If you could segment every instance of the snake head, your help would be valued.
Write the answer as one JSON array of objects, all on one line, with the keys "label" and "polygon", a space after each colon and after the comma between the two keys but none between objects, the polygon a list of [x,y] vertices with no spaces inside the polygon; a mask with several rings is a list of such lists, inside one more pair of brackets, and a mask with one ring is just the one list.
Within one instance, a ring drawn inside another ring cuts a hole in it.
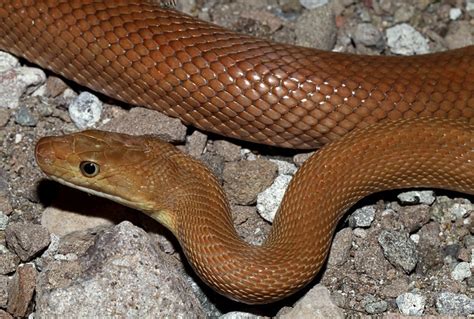
[{"label": "snake head", "polygon": [[176,176],[179,176],[179,164],[174,159],[184,157],[174,146],[151,137],[140,137],[123,134],[91,130],[61,136],[42,137],[37,143],[35,152],[36,160],[40,168],[52,179],[62,184],[85,191],[92,194],[107,198],[130,207],[143,211],[162,223],[173,231],[174,227],[173,216],[167,212],[172,211],[175,194],[172,191],[177,188]]}]

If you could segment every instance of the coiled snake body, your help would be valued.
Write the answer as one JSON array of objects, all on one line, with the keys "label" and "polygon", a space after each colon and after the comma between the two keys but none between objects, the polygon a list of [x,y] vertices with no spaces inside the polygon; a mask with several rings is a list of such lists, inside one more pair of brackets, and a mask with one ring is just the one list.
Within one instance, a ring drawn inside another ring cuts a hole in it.
[{"label": "coiled snake body", "polygon": [[90,88],[126,102],[156,109],[202,129],[249,141],[291,148],[314,148],[335,140],[305,163],[290,185],[265,245],[254,247],[240,240],[233,227],[227,202],[219,185],[206,168],[185,156],[169,145],[147,137],[135,137],[97,131],[87,131],[61,137],[43,138],[38,142],[36,152],[38,164],[49,175],[59,181],[142,210],[167,226],[178,238],[193,268],[209,285],[230,298],[249,303],[271,302],[289,295],[309,282],[319,270],[326,257],[335,226],[346,210],[362,197],[381,190],[406,187],[438,187],[474,194],[474,47],[415,57],[370,57],[327,52],[276,43],[233,32],[174,11],[161,9],[144,1],[19,1],[7,0],[0,3],[0,48],[14,53]]}]

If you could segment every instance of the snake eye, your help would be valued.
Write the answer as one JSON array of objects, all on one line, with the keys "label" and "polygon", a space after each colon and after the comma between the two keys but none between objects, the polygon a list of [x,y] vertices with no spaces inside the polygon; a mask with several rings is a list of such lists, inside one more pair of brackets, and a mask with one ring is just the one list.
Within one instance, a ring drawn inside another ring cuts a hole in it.
[{"label": "snake eye", "polygon": [[82,174],[86,177],[94,177],[99,174],[100,170],[100,166],[97,163],[89,161],[84,161],[80,163],[80,169]]}]

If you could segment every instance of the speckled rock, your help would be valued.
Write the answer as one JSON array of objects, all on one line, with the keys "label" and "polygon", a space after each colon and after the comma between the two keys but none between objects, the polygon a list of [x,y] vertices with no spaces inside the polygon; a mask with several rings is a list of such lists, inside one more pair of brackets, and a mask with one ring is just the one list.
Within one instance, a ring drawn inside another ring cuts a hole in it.
[{"label": "speckled rock", "polygon": [[7,309],[9,313],[16,317],[22,317],[26,315],[29,305],[32,299],[36,284],[36,278],[37,272],[33,264],[29,263],[29,264],[20,265],[12,279],[9,281],[8,290],[8,302]]},{"label": "speckled rock", "polygon": [[413,242],[409,239],[407,235],[399,232],[393,231],[382,231],[378,238],[378,240],[383,249],[384,254],[389,261],[393,265],[397,268],[409,273],[414,269],[418,260],[418,256],[417,252],[416,247]]},{"label": "speckled rock", "polygon": [[436,300],[436,307],[439,313],[445,315],[453,315],[468,316],[474,314],[474,299],[470,298],[463,294],[459,294],[448,292],[444,292],[439,294]]},{"label": "speckled rock", "polygon": [[20,262],[20,258],[15,254],[9,251],[5,246],[1,245],[0,246],[0,275],[5,275],[14,272],[17,266]]},{"label": "speckled rock", "polygon": [[[157,251],[145,232],[128,222],[124,222],[98,234],[94,244],[74,262],[58,261],[48,263],[40,276],[36,301],[37,305],[36,318],[67,317],[71,314],[80,317],[157,317],[170,316],[175,317],[200,318],[204,316],[197,300],[194,296],[186,282],[173,265],[168,264],[171,259],[165,254]],[[71,265],[65,279],[59,286],[55,286],[55,282],[49,279],[50,268],[55,266],[56,272],[67,268]]]},{"label": "speckled rock", "polygon": [[50,242],[50,238],[49,233],[46,228],[40,225],[29,223],[10,223],[5,230],[7,245],[11,249],[19,256],[22,261],[27,261],[33,258],[48,246]]},{"label": "speckled rock", "polygon": [[336,38],[336,34],[337,30],[333,13],[329,5],[325,5],[312,10],[306,11],[298,18],[295,31],[297,38],[297,44],[304,46],[317,48],[325,50],[331,50],[334,46]]}]

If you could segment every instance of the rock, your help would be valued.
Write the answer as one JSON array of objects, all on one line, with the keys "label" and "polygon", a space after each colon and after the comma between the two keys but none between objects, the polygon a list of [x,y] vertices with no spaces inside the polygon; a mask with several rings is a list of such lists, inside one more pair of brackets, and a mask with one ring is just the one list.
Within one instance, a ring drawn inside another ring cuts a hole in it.
[{"label": "rock", "polygon": [[417,246],[419,255],[419,261],[416,268],[416,272],[422,274],[426,274],[431,271],[434,271],[441,268],[443,264],[444,257],[442,252],[440,248],[440,237],[439,239],[440,228],[439,224],[435,222],[430,222],[422,227],[418,232],[419,238],[419,242]]},{"label": "rock", "polygon": [[417,205],[415,206],[411,206],[401,207],[398,212],[398,216],[405,229],[410,233],[412,233],[419,230],[421,227],[429,222],[431,217],[430,211],[430,207],[426,205]]},{"label": "rock", "polygon": [[415,244],[410,240],[406,234],[400,232],[394,231],[387,231],[383,230],[378,238],[378,240],[383,250],[384,255],[390,263],[398,269],[402,270],[408,274],[414,269],[416,265],[418,260],[418,256]]},{"label": "rock", "polygon": [[272,222],[280,205],[281,201],[292,178],[292,176],[288,175],[280,175],[274,180],[273,184],[262,192],[258,194],[257,199],[257,210],[261,217],[270,222]]},{"label": "rock", "polygon": [[10,111],[8,109],[0,108],[0,127],[5,127],[7,124],[10,118]]},{"label": "rock", "polygon": [[405,315],[412,316],[422,316],[426,303],[426,298],[418,294],[414,293],[406,293],[401,295],[396,298],[396,303],[401,313]]},{"label": "rock", "polygon": [[469,212],[474,210],[474,205],[469,200],[465,199],[452,199],[441,195],[433,205],[430,212],[437,221],[441,221],[446,220],[454,221],[468,216]]},{"label": "rock", "polygon": [[4,275],[0,275],[0,308],[5,308],[7,307],[8,297],[8,287],[9,277]]},{"label": "rock", "polygon": [[352,228],[359,227],[363,227],[365,228],[370,227],[375,218],[376,208],[376,207],[372,205],[373,206],[367,206],[357,209],[353,212],[349,218],[349,224]]},{"label": "rock", "polygon": [[199,158],[204,152],[206,146],[207,140],[207,135],[197,130],[195,130],[191,135],[186,138],[186,153],[195,158]]},{"label": "rock", "polygon": [[49,233],[45,227],[30,223],[10,223],[5,230],[6,240],[8,247],[14,251],[19,256],[22,261],[28,261],[45,249],[50,244],[50,238]]},{"label": "rock", "polygon": [[28,108],[21,106],[16,110],[15,115],[15,122],[20,125],[25,126],[33,127],[37,125],[38,121],[38,120],[32,113]]},{"label": "rock", "polygon": [[330,251],[328,259],[328,264],[334,266],[342,266],[348,259],[350,255],[350,250],[352,246],[352,230],[349,228],[344,228],[335,234]]},{"label": "rock", "polygon": [[171,118],[156,111],[139,107],[133,107],[130,111],[119,117],[112,120],[105,124],[100,126],[100,129],[125,133],[132,135],[153,135],[165,141],[172,143],[181,143],[185,142],[186,134],[187,130],[186,126],[182,124],[180,120],[175,118]]},{"label": "rock", "polygon": [[311,152],[307,153],[303,153],[297,154],[294,156],[293,157],[293,162],[298,166],[296,167],[301,167],[305,161],[311,157],[313,154],[314,156],[314,152]]},{"label": "rock", "polygon": [[278,165],[278,173],[281,174],[290,175],[294,175],[298,169],[296,165],[287,161],[274,159],[270,159],[270,161]]},{"label": "rock", "polygon": [[30,263],[29,264],[21,265],[18,267],[16,272],[12,279],[9,283],[8,290],[8,304],[7,309],[9,313],[16,317],[24,317],[27,313],[28,307],[32,299],[36,284],[36,275],[37,273],[34,265]]},{"label": "rock", "polygon": [[8,53],[0,51],[0,73],[12,69],[19,67],[20,65],[18,58]]},{"label": "rock", "polygon": [[382,49],[384,45],[383,33],[376,27],[370,23],[361,23],[356,26],[355,31],[353,35],[355,44],[358,43],[368,47],[375,47],[378,49]]},{"label": "rock", "polygon": [[329,290],[325,287],[321,285],[317,285],[308,292],[308,293],[295,304],[291,310],[283,308],[277,315],[276,318],[283,319],[291,319],[295,318],[302,319],[311,319],[316,318],[335,319],[344,318],[344,312],[334,304],[330,296]]},{"label": "rock", "polygon": [[9,218],[7,218],[9,217],[5,214],[0,210],[0,231],[4,231],[5,230],[8,223]]},{"label": "rock", "polygon": [[368,314],[376,314],[381,313],[386,311],[388,307],[388,303],[387,302],[376,297],[372,295],[368,295],[363,299],[361,303]]},{"label": "rock", "polygon": [[226,163],[223,172],[224,188],[230,199],[233,202],[240,205],[249,205],[255,203],[258,194],[271,185],[276,176],[277,170],[277,165],[267,160],[258,159],[254,161],[243,161]]},{"label": "rock", "polygon": [[[118,225],[100,232],[97,236],[94,244],[83,254],[79,256],[77,261],[56,261],[48,263],[38,279],[36,314],[38,318],[68,317],[72,314],[78,317],[124,317],[131,318],[148,317],[153,318],[168,317],[203,318],[204,314],[196,298],[190,290],[185,278],[179,273],[169,256],[156,250],[148,235],[142,230],[127,222],[123,222]],[[70,264],[69,272],[63,273],[63,281],[58,284],[48,277],[54,273],[60,272]]]},{"label": "rock", "polygon": [[447,315],[468,316],[474,314],[474,299],[470,298],[463,294],[459,294],[448,292],[444,292],[439,294],[436,300],[436,307],[439,313],[443,315]]},{"label": "rock", "polygon": [[84,129],[93,127],[100,119],[102,112],[103,107],[103,103],[94,95],[88,92],[81,92],[77,98],[73,100],[68,109],[71,119],[78,129]]},{"label": "rock", "polygon": [[20,98],[24,95],[32,92],[46,81],[46,74],[41,70],[36,68],[24,67],[17,67],[19,68],[10,69],[0,73],[0,108],[8,108],[15,109],[19,107],[20,103]]},{"label": "rock", "polygon": [[297,37],[297,44],[302,46],[318,48],[324,50],[331,50],[334,46],[336,39],[336,35],[337,31],[334,17],[331,9],[329,5],[325,5],[316,9],[306,11],[297,19],[295,32]]},{"label": "rock", "polygon": [[217,140],[214,142],[213,149],[214,149],[216,154],[221,156],[225,159],[224,160],[229,162],[233,161],[237,161],[241,159],[241,146],[235,144],[227,141],[225,140]]},{"label": "rock", "polygon": [[471,267],[469,263],[467,262],[459,262],[451,273],[451,277],[456,280],[459,281],[463,281],[463,280],[468,278],[472,275],[470,267]]},{"label": "rock", "polygon": [[0,245],[0,275],[4,275],[12,273],[16,270],[17,266],[20,262],[20,261],[19,257],[11,252],[5,247],[2,245]]},{"label": "rock", "polygon": [[400,201],[402,205],[413,204],[424,204],[429,205],[433,204],[436,198],[435,199],[434,192],[432,191],[411,191],[407,192],[404,192],[399,194],[397,197]]},{"label": "rock", "polygon": [[454,49],[468,46],[474,44],[474,32],[472,26],[469,21],[454,21],[449,24],[448,31],[445,40],[447,45],[449,49]]},{"label": "rock", "polygon": [[451,20],[456,20],[462,16],[462,10],[459,8],[451,8],[449,12],[450,21]]},{"label": "rock", "polygon": [[411,26],[405,23],[397,25],[386,30],[387,40],[387,44],[390,48],[392,52],[396,54],[405,55],[424,54],[429,52],[428,40]]}]

